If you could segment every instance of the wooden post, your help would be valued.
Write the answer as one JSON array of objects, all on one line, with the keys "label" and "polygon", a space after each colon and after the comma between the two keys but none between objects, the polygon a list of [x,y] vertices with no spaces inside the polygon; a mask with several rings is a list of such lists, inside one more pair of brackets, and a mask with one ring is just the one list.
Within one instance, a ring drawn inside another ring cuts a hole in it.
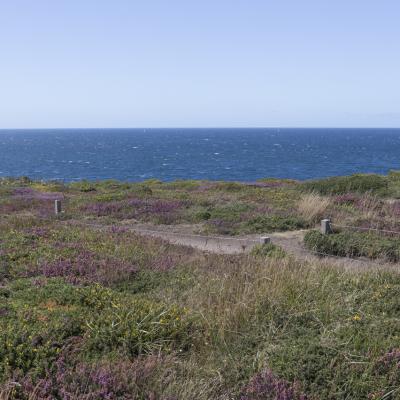
[{"label": "wooden post", "polygon": [[264,236],[262,237],[260,237],[260,244],[265,244],[270,243],[270,237]]},{"label": "wooden post", "polygon": [[55,214],[57,215],[61,213],[62,211],[61,200],[55,200],[55,204],[54,202],[55,208]]},{"label": "wooden post", "polygon": [[328,234],[332,233],[331,224],[331,223],[330,219],[324,219],[322,220],[321,221],[321,233],[324,234]]}]

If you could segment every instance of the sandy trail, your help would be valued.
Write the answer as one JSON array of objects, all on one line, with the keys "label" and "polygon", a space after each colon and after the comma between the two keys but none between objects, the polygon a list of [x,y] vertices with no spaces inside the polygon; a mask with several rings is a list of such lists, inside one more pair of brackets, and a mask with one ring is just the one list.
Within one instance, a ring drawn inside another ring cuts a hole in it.
[{"label": "sandy trail", "polygon": [[[264,236],[270,237],[271,241],[291,253],[295,253],[298,255],[308,255],[307,251],[302,245],[302,240],[306,231],[304,230],[279,233],[274,233],[262,235],[258,234],[235,236],[207,235],[196,233],[201,230],[201,225],[179,224],[181,225],[158,225],[138,223],[127,220],[121,222],[121,226],[140,235],[160,238],[174,244],[192,247],[204,251],[220,254],[237,254],[248,253],[256,245],[262,243],[261,238]],[[94,228],[106,228],[111,226],[100,223],[91,222],[75,221],[75,223],[90,226]]]},{"label": "sandy trail", "polygon": [[[348,270],[363,270],[378,269],[400,271],[399,264],[390,264],[367,259],[353,259],[341,257],[329,256],[322,257],[318,254],[312,252],[305,248],[303,244],[303,239],[307,230],[302,230],[270,233],[263,235],[246,235],[230,237],[228,236],[207,236],[196,233],[201,229],[201,225],[179,224],[181,225],[162,225],[144,224],[126,220],[119,225],[130,231],[140,235],[159,238],[167,241],[173,244],[187,246],[203,251],[219,254],[242,254],[249,253],[253,247],[261,242],[261,237],[266,236],[270,237],[272,243],[278,245],[289,254],[300,260],[306,261],[319,260],[319,262],[328,266],[334,265],[343,267]],[[92,227],[98,229],[111,228],[110,225],[92,222],[74,221],[74,223]]]}]

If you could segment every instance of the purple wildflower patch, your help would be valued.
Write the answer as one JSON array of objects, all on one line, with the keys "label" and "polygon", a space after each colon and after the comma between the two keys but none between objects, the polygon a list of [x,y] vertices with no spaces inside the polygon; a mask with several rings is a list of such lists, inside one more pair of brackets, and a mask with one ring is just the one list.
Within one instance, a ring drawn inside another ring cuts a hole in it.
[{"label": "purple wildflower patch", "polygon": [[178,211],[187,205],[185,202],[177,200],[165,200],[143,199],[134,198],[126,200],[108,202],[104,203],[100,202],[87,204],[83,208],[83,212],[100,217],[103,216],[111,216],[124,219],[134,219],[148,220],[156,218],[160,219],[160,222],[169,223],[175,219]]},{"label": "purple wildflower patch", "polygon": [[65,258],[63,257],[51,262],[47,262],[41,265],[39,273],[41,273],[46,277],[64,277],[69,282],[74,284],[85,283],[100,283],[104,285],[111,285],[123,281],[131,279],[138,271],[137,266],[113,258],[100,259],[92,252],[85,250],[81,250],[77,256]]},{"label": "purple wildflower patch", "polygon": [[306,400],[310,398],[300,391],[299,384],[295,383],[291,383],[275,375],[270,369],[267,369],[255,375],[248,384],[244,388],[240,397],[240,400]]},{"label": "purple wildflower patch", "polygon": [[28,211],[34,213],[43,217],[47,217],[54,214],[54,200],[60,200],[64,198],[63,193],[53,192],[42,192],[36,191],[31,188],[22,187],[20,188],[14,189],[13,194],[8,200],[0,205],[0,213],[8,213],[6,214]]},{"label": "purple wildflower patch", "polygon": [[49,229],[44,227],[33,227],[25,230],[24,233],[31,235],[38,238],[44,237],[48,237],[49,233]]},{"label": "purple wildflower patch", "polygon": [[179,261],[174,257],[170,255],[166,254],[160,256],[153,260],[153,261],[151,265],[151,269],[158,271],[168,271],[175,267]]},{"label": "purple wildflower patch", "polygon": [[4,317],[8,315],[9,311],[8,309],[4,307],[0,307],[0,317]]},{"label": "purple wildflower patch", "polygon": [[378,359],[377,364],[378,362],[378,365],[386,369],[388,368],[395,367],[400,370],[400,349],[398,348],[394,348],[389,351]]},{"label": "purple wildflower patch", "polygon": [[120,234],[129,232],[129,228],[122,226],[114,225],[109,228],[109,232],[112,234]]},{"label": "purple wildflower patch", "polygon": [[50,200],[48,201],[60,200],[64,198],[64,197],[63,193],[55,192],[42,192],[33,190],[32,188],[23,187],[21,188],[16,188],[13,193],[13,197],[15,198],[19,198],[29,200]]},{"label": "purple wildflower patch", "polygon": [[14,381],[18,382],[20,391],[24,396],[35,393],[35,398],[46,400],[57,398],[69,400],[77,399],[94,400],[100,399],[111,400],[127,400],[135,398],[142,398],[152,400],[168,400],[155,392],[151,384],[151,379],[164,361],[161,356],[147,356],[139,357],[133,361],[124,360],[111,362],[102,362],[90,363],[79,361],[79,353],[82,343],[82,339],[77,337],[70,339],[68,344],[63,348],[55,364],[53,371],[48,371],[45,377],[35,382],[30,375],[22,378],[14,377]]}]

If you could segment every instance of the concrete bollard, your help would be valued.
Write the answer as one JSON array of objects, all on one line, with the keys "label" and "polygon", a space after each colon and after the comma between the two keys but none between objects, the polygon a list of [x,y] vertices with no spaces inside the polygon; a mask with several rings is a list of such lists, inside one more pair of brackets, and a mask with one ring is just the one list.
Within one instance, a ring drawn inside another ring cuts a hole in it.
[{"label": "concrete bollard", "polygon": [[56,215],[61,213],[62,211],[61,200],[55,200],[54,207],[55,205],[55,213]]},{"label": "concrete bollard", "polygon": [[270,237],[264,236],[262,237],[260,237],[260,244],[265,244],[270,243],[271,239],[270,241]]},{"label": "concrete bollard", "polygon": [[328,234],[332,233],[331,224],[331,223],[330,219],[324,219],[322,220],[321,221],[321,233],[324,234]]}]

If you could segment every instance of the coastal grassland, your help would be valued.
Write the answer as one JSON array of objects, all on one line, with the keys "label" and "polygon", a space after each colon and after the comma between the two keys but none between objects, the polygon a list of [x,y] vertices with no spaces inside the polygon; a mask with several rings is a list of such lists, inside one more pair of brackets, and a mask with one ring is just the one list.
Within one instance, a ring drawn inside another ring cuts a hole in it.
[{"label": "coastal grassland", "polygon": [[119,225],[97,230],[82,227],[67,219],[38,218],[31,214],[18,217],[18,212],[0,221],[0,399],[11,399],[218,399],[258,400],[263,399],[398,399],[400,387],[400,321],[398,311],[400,307],[400,275],[395,272],[349,272],[317,262],[301,262],[288,255],[279,247],[268,245],[257,247],[252,254],[233,256],[209,254],[137,236]]},{"label": "coastal grassland", "polygon": [[77,182],[65,184],[55,182],[39,183],[26,180],[4,180],[0,181],[1,198],[0,203],[0,212],[4,214],[31,214],[43,217],[51,216],[53,211],[53,201],[58,198],[63,200],[65,212],[61,218],[68,219],[90,219],[110,223],[125,220],[156,224],[200,224],[203,232],[235,235],[235,234],[295,229],[309,226],[310,222],[298,213],[297,204],[302,195],[297,188],[296,181],[280,180],[265,180],[261,182],[249,183],[193,181],[179,181],[168,183],[152,180],[139,183],[126,183],[114,181],[92,182]]},{"label": "coastal grassland", "polygon": [[[312,228],[324,217],[331,217],[335,223],[360,227],[399,230],[400,190],[399,173],[391,172],[388,176],[358,175],[307,182],[267,179],[252,183],[193,181],[125,183],[116,181],[63,183],[32,181],[26,178],[0,179],[0,399],[189,399],[394,399],[400,397],[400,318],[400,275],[396,272],[361,271],[348,272],[319,261],[298,261],[274,244],[259,246],[249,255],[212,255],[133,234],[121,224],[127,221],[154,224],[195,224],[200,232],[232,235]],[[344,230],[325,237],[312,230],[305,237],[310,249],[341,256],[362,256],[398,262],[398,237]],[[65,212],[56,218],[53,214],[54,199],[62,199]],[[89,220],[108,227],[94,229],[80,226],[81,220]]]},{"label": "coastal grassland", "polygon": [[54,199],[62,199],[65,212],[60,219],[83,219],[106,223],[116,223],[123,221],[170,225],[181,224],[196,224],[198,231],[202,233],[236,235],[313,228],[321,218],[331,217],[334,223],[369,228],[400,230],[400,183],[399,172],[391,171],[387,176],[372,174],[360,174],[344,177],[336,177],[303,182],[281,179],[265,179],[250,183],[228,182],[191,181],[162,182],[157,180],[150,180],[138,183],[132,183],[113,181],[103,181],[95,182],[83,181],[66,184],[59,182],[37,182],[26,179],[0,179],[0,213],[10,215],[32,215],[46,218],[53,215]]}]

